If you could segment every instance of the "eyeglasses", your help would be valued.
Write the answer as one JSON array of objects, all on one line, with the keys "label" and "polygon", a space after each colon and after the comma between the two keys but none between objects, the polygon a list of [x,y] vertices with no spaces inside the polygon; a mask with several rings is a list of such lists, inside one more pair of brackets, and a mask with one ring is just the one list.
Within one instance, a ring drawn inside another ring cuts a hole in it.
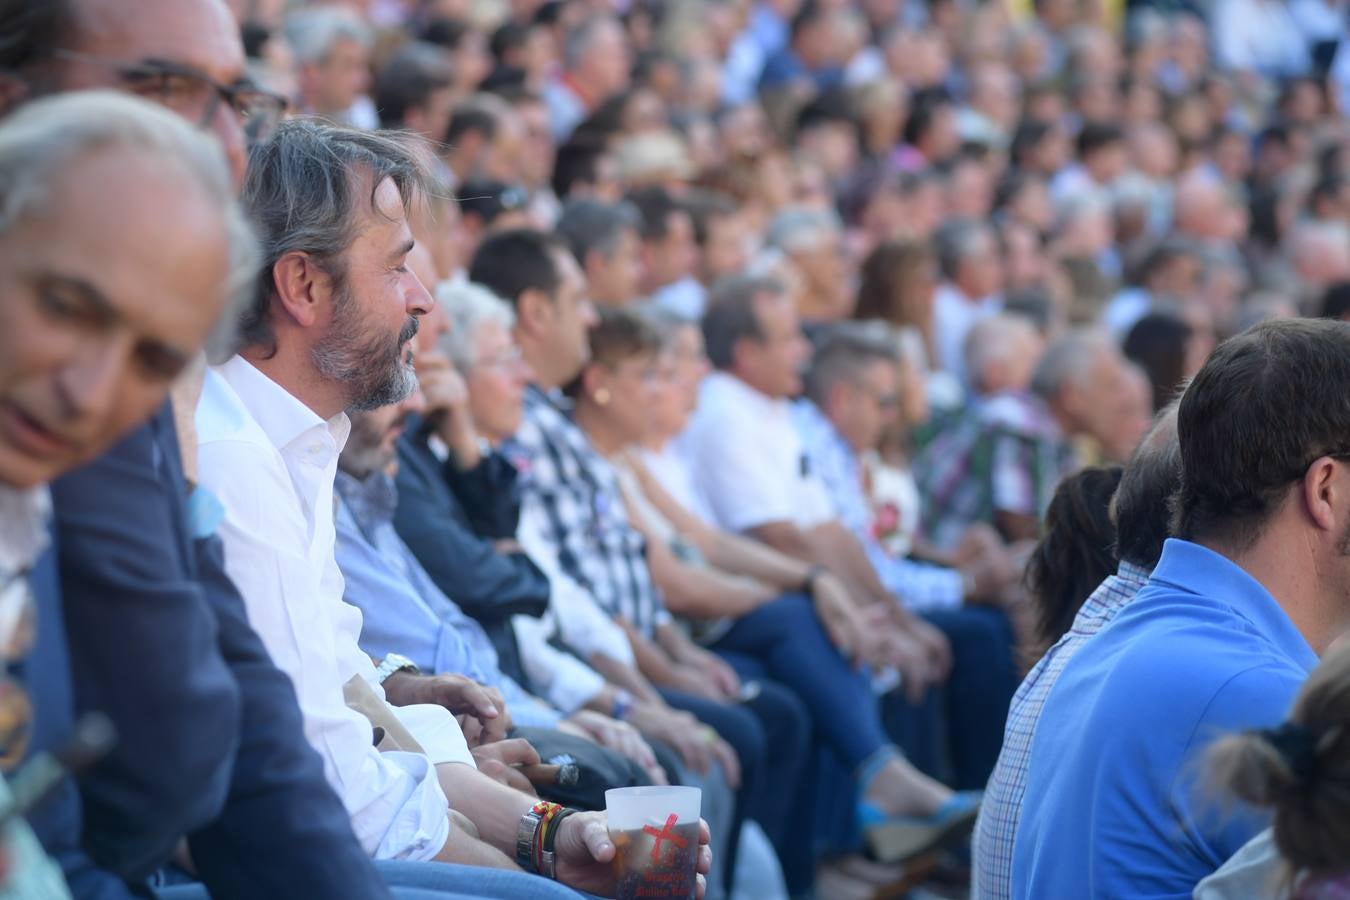
[{"label": "eyeglasses", "polygon": [[495,354],[477,359],[474,364],[474,368],[513,368],[522,361],[522,353],[519,346],[513,345]]},{"label": "eyeglasses", "polygon": [[233,111],[250,143],[265,141],[281,120],[288,105],[286,98],[259,88],[250,82],[241,81],[233,85],[221,85],[205,73],[193,67],[169,61],[151,59],[138,62],[119,60],[58,48],[52,52],[56,57],[113,68],[132,93],[162,105],[205,129],[210,127],[223,101]]}]

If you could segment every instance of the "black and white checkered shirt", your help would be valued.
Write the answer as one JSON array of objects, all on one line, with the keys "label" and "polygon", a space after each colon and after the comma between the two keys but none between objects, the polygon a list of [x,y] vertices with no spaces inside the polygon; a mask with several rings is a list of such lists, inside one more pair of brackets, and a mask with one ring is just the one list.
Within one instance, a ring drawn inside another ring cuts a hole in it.
[{"label": "black and white checkered shirt", "polygon": [[[646,564],[646,540],[629,522],[613,467],[594,450],[583,433],[569,418],[567,401],[560,394],[548,395],[532,385],[526,391],[522,426],[509,453],[520,467],[523,492],[522,527],[544,535],[560,569],[587,590],[604,611],[633,625],[641,634],[650,637],[657,626],[671,620]],[[539,554],[539,547],[530,547],[531,556]]]}]

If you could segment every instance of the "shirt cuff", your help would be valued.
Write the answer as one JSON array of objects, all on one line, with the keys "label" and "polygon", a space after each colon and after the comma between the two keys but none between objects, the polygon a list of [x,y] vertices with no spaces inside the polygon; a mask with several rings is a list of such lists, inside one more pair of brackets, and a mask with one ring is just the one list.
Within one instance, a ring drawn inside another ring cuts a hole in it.
[{"label": "shirt cuff", "polygon": [[417,741],[433,765],[448,763],[463,763],[477,768],[458,722],[450,712],[442,707],[428,704],[417,704],[408,706],[389,706],[394,714]]}]

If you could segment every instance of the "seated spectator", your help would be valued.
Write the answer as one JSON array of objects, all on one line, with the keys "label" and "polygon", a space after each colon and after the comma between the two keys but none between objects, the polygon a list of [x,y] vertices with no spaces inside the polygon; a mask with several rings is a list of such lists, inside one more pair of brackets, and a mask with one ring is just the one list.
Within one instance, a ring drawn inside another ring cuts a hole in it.
[{"label": "seated spectator", "polygon": [[697,278],[700,260],[692,213],[663,187],[648,187],[629,193],[629,200],[640,214],[644,279],[642,292],[658,306],[691,318],[700,315],[706,303],[706,290]]},{"label": "seated spectator", "polygon": [[[786,756],[766,765],[766,730],[791,748],[804,740],[805,715],[787,692],[766,690],[744,708],[725,699],[739,692],[739,679],[727,664],[677,632],[651,581],[644,540],[625,516],[613,471],[565,414],[560,388],[575,379],[590,354],[585,331],[595,316],[579,266],[561,243],[534,231],[507,231],[480,247],[470,268],[470,278],[512,303],[516,317],[515,336],[535,380],[526,388],[523,424],[512,443],[511,457],[522,474],[523,503],[517,535],[521,546],[549,577],[564,642],[641,702],[657,709],[663,723],[671,723],[670,708],[691,713],[704,725],[685,724],[686,734],[667,733],[692,769],[705,774],[715,760],[741,798],[729,838],[734,851],[741,816],[778,822],[786,813],[769,807],[762,813],[756,804],[785,802],[767,794],[777,772],[788,772],[782,783],[791,783],[803,760]],[[569,611],[593,606],[620,626],[627,642],[592,633],[585,623],[594,609],[574,617]],[[696,683],[703,694],[690,693],[685,687]]]},{"label": "seated spectator", "polygon": [[[828,569],[843,579],[870,621],[867,656],[875,663],[898,667],[910,699],[922,698],[927,689],[947,682],[954,654],[959,657],[952,694],[963,694],[985,680],[981,666],[999,666],[999,648],[1009,644],[1006,623],[961,617],[934,625],[910,612],[882,583],[861,545],[839,518],[826,487],[812,468],[792,420],[790,397],[801,392],[800,370],[807,350],[794,309],[777,281],[746,276],[719,284],[702,324],[710,359],[719,370],[704,380],[698,410],[683,441],[720,528],[745,533],[785,554]],[[955,743],[957,785],[970,788],[983,782],[996,755],[997,737],[991,724],[1002,717],[998,694],[980,687],[978,696],[959,704],[964,716],[951,727],[972,730]],[[1010,696],[1013,677],[1010,662],[1006,674]],[[955,651],[951,639],[967,645]]]},{"label": "seated spectator", "polygon": [[[661,410],[659,444],[663,450],[687,420],[698,385],[663,385],[657,393],[618,391],[607,374],[634,365],[661,365],[659,332],[635,314],[606,311],[590,334],[592,359],[576,387],[574,419],[596,448],[609,448],[628,510],[648,541],[653,576],[672,612],[690,620],[702,643],[727,658],[745,678],[771,678],[788,686],[814,714],[813,727],[857,779],[861,804],[914,827],[894,830],[889,840],[874,834],[873,846],[886,861],[901,861],[929,850],[956,827],[946,820],[924,821],[951,794],[910,767],[884,733],[867,678],[850,670],[845,653],[862,662],[859,644],[868,623],[858,618],[842,583],[833,576],[744,537],[719,530],[678,503],[646,472],[635,450],[643,440],[649,439]],[[665,360],[663,380],[672,379],[674,360]],[[779,840],[792,836],[793,829],[779,829]]]},{"label": "seated spectator", "polygon": [[[980,817],[975,836],[976,862],[973,895],[977,900],[1009,897],[1013,894],[1012,871],[1013,843],[1022,815],[1031,742],[1044,705],[1065,666],[1087,642],[1133,600],[1156,565],[1168,532],[1168,501],[1180,478],[1180,453],[1176,437],[1176,402],[1162,412],[1121,474],[1112,499],[1111,513],[1114,527],[1114,552],[1120,561],[1113,574],[1111,561],[1098,564],[1107,573],[1073,615],[1071,627],[1039,658],[1012,701],[1003,749],[987,790],[989,804]],[[1095,542],[1065,556],[1063,569],[1076,573],[1083,560],[1100,553],[1101,544]],[[1057,534],[1051,529],[1038,549],[1040,553]],[[1065,522],[1067,532],[1074,527],[1072,521]]]},{"label": "seated spectator", "polygon": [[569,201],[564,207],[556,231],[567,243],[585,274],[593,303],[609,306],[624,306],[641,298],[645,274],[642,256],[641,217],[637,209],[627,202],[610,204],[595,200],[577,199]]},{"label": "seated spectator", "polygon": [[1121,477],[1121,467],[1085,467],[1061,481],[1047,511],[1041,537],[1027,562],[1025,578],[1036,613],[1036,641],[1030,648],[1033,660],[1037,659],[1066,633],[1082,605],[1090,595],[1117,568],[1113,549],[1117,536],[1109,509]]},{"label": "seated spectator", "polygon": [[[211,371],[197,413],[202,479],[223,502],[227,569],[241,589],[251,620],[274,657],[297,685],[307,733],[349,809],[359,838],[373,857],[436,859],[510,868],[510,853],[531,872],[538,857],[515,834],[533,828],[532,844],[541,840],[534,798],[477,772],[453,712],[475,718],[488,744],[510,726],[509,711],[482,701],[480,688],[450,678],[410,675],[406,660],[386,658],[377,669],[357,645],[361,613],[340,600],[342,578],[335,565],[332,487],[338,455],[351,427],[342,409],[371,409],[404,399],[416,385],[404,354],[432,300],[404,263],[412,247],[405,213],[420,176],[414,157],[389,138],[295,120],[254,153],[244,196],[264,235],[267,272],[241,326],[241,352]],[[556,877],[588,890],[613,891],[613,853],[601,813],[579,813],[558,825]],[[518,885],[523,894],[543,893],[548,883],[527,878]],[[380,752],[371,736],[377,721],[382,744],[393,749]],[[293,229],[301,215],[313,224],[309,229]],[[473,830],[455,821],[461,814],[474,824]],[[335,264],[345,276],[338,282],[330,271]],[[452,816],[445,791],[457,799]]]},{"label": "seated spectator", "polygon": [[1206,760],[1211,779],[1224,793],[1217,800],[1222,806],[1230,797],[1273,812],[1273,826],[1250,841],[1223,867],[1200,883],[1194,894],[1196,900],[1229,900],[1257,896],[1289,900],[1328,900],[1350,887],[1350,870],[1346,867],[1348,840],[1346,827],[1345,730],[1350,721],[1345,690],[1350,674],[1350,651],[1343,648],[1330,650],[1302,687],[1287,720],[1278,727],[1253,730],[1223,738],[1210,747]]},{"label": "seated spectator", "polygon": [[936,252],[943,282],[938,289],[935,300],[932,338],[937,355],[934,361],[964,384],[969,374],[964,367],[963,349],[967,333],[978,322],[998,313],[1002,306],[1002,276],[1000,259],[993,230],[984,223],[959,219],[946,222],[936,234]]},{"label": "seated spectator", "polygon": [[320,6],[297,9],[285,18],[284,34],[294,59],[299,96],[298,105],[301,112],[360,128],[375,128],[379,121],[373,105],[365,93],[370,81],[369,62],[374,43],[372,30],[355,11],[339,7]]},{"label": "seated spectator", "polygon": [[[58,572],[49,483],[112,448],[164,404],[172,382],[199,353],[238,285],[248,280],[256,247],[235,203],[225,158],[215,142],[160,108],[105,92],[39,100],[4,120],[0,128],[0,183],[9,202],[0,229],[0,256],[6,281],[0,380],[5,386],[6,425],[0,431],[0,503],[6,525],[0,543],[0,576],[6,612],[0,647],[9,672],[5,755],[6,771],[36,756],[62,752],[89,732],[76,724],[76,702]],[[227,799],[243,707],[239,689],[208,628],[193,628],[177,637],[201,655],[184,660],[186,688],[151,694],[173,713],[192,717],[163,723],[160,745],[177,751],[157,769],[161,781],[138,790],[138,807],[117,805],[137,774],[109,734],[88,750],[96,755],[90,799],[82,802],[64,768],[48,802],[6,826],[3,845],[12,869],[5,890],[17,896],[131,898],[169,857],[182,833],[202,830],[200,845],[212,877]],[[278,785],[309,793],[335,865],[379,891],[367,868],[345,856],[341,830],[333,830],[331,794],[302,776]],[[101,705],[103,728],[125,729],[124,746],[143,740],[145,724],[129,706]],[[121,646],[117,665],[138,681],[142,674]],[[153,212],[142,202],[148,191],[166,194]],[[113,811],[131,812],[113,829],[108,820]],[[91,810],[88,831],[82,831],[82,806]],[[211,706],[198,710],[182,702],[188,699]]]},{"label": "seated spectator", "polygon": [[1183,478],[1173,504],[1173,533],[1147,586],[1064,669],[1042,712],[1031,749],[1026,791],[1038,801],[1025,807],[1015,837],[1012,871],[1013,896],[1041,896],[1088,891],[1114,895],[1149,890],[1178,897],[1189,892],[1264,827],[1262,817],[1243,811],[1217,820],[1196,807],[1194,764],[1218,732],[1276,726],[1343,619],[1343,534],[1349,516],[1340,488],[1347,478],[1341,450],[1348,419],[1339,385],[1350,380],[1350,325],[1322,320],[1273,320],[1231,339],[1217,350],[1184,393],[1177,416]]},{"label": "seated spectator", "polygon": [[799,315],[809,333],[816,326],[849,318],[853,311],[854,297],[851,288],[850,272],[845,255],[842,225],[833,213],[793,206],[781,212],[770,224],[767,234],[769,246],[780,251],[795,274],[797,282],[795,297]]},{"label": "seated spectator", "polygon": [[[1091,436],[1100,439],[1109,434],[1122,401],[1129,402],[1124,359],[1108,338],[1092,331],[1073,332],[1051,343],[1037,363],[1034,354],[1008,354],[1014,337],[1003,339],[992,325],[987,332],[973,332],[967,347],[973,366],[987,354],[997,364],[983,376],[994,392],[978,398],[961,418],[932,440],[914,463],[924,501],[924,534],[939,547],[949,548],[973,522],[991,523],[1008,542],[1033,538],[1059,480],[1075,468],[1075,451],[1069,439]],[[1028,382],[1024,380],[1029,356],[1035,369]]]},{"label": "seated spectator", "polygon": [[836,512],[863,546],[887,589],[915,611],[956,608],[967,602],[999,606],[1013,598],[1011,590],[1018,577],[1017,567],[986,557],[962,569],[935,566],[888,553],[874,535],[861,457],[877,450],[889,419],[899,411],[899,361],[896,342],[889,330],[870,324],[835,327],[825,333],[805,379],[806,398],[794,404],[794,420],[812,470],[818,474],[829,492]]}]

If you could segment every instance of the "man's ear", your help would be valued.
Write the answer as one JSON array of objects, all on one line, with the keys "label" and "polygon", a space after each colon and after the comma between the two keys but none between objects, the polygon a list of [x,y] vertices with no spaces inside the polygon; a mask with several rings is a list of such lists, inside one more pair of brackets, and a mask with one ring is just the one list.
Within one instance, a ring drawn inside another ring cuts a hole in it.
[{"label": "man's ear", "polygon": [[332,277],[318,265],[317,261],[306,252],[295,251],[284,255],[273,264],[272,271],[274,287],[280,312],[302,328],[312,327],[330,314],[334,286]]},{"label": "man's ear", "polygon": [[[1306,472],[1301,484],[1305,508],[1316,525],[1327,532],[1336,527],[1338,510],[1347,507],[1346,498],[1342,492],[1342,480],[1337,478],[1339,465],[1330,457],[1324,456],[1315,461]],[[1337,532],[1338,537],[1345,532],[1343,524]]]},{"label": "man's ear", "polygon": [[530,288],[523,291],[519,296],[516,303],[517,322],[525,333],[537,333],[546,329],[551,322],[554,311],[553,302],[546,292],[536,288]]}]

